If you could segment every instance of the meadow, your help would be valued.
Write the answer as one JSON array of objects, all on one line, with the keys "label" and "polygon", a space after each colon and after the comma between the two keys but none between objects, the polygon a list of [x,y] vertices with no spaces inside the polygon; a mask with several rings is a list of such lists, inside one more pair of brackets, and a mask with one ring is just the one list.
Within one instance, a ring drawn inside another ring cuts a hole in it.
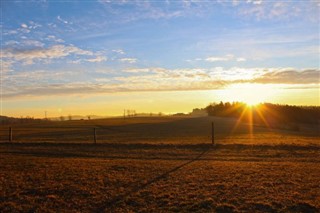
[{"label": "meadow", "polygon": [[[247,123],[237,123],[236,119],[213,117],[194,118],[186,117],[168,117],[125,118],[116,118],[78,121],[68,121],[11,125],[13,132],[13,142],[8,142],[8,124],[0,127],[0,212],[7,212],[320,212],[320,142],[319,126],[299,124],[299,131],[283,130],[251,125]],[[211,122],[214,122],[215,146],[211,142]],[[94,143],[94,127],[96,131],[96,143]]]}]

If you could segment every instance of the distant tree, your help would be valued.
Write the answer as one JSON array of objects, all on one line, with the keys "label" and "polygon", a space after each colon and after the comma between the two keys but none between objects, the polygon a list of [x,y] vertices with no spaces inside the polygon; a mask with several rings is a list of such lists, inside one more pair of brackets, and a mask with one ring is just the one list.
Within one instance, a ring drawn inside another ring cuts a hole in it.
[{"label": "distant tree", "polygon": [[68,115],[68,120],[71,121],[72,120],[72,116],[70,115]]},{"label": "distant tree", "polygon": [[64,121],[65,120],[64,116],[60,116],[60,121]]}]

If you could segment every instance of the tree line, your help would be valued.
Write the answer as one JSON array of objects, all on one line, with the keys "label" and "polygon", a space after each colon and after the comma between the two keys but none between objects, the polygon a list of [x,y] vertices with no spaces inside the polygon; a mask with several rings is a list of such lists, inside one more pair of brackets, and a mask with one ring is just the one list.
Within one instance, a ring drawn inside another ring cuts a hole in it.
[{"label": "tree line", "polygon": [[209,116],[216,116],[229,117],[240,118],[245,121],[250,121],[256,123],[274,125],[278,124],[299,123],[318,124],[320,120],[320,106],[304,106],[282,105],[278,104],[264,103],[251,107],[244,103],[240,102],[232,102],[234,103],[226,102],[221,102],[219,103],[215,103],[208,105],[205,109]]},{"label": "tree line", "polygon": [[0,116],[0,124],[21,124],[38,123],[42,123],[50,121],[47,119],[40,119],[32,117],[27,116],[25,117],[20,117],[20,118],[4,116]]}]

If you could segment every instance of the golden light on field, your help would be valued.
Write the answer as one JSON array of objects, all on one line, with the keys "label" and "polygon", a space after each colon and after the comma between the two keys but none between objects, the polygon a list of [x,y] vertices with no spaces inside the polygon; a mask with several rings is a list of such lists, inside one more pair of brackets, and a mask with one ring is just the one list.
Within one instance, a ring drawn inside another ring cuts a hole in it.
[{"label": "golden light on field", "polygon": [[[268,109],[265,105],[261,104],[252,105],[248,104],[242,109],[240,116],[237,121],[232,130],[232,133],[234,133],[242,122],[244,121],[247,122],[248,126],[248,131],[251,139],[253,138],[254,134],[253,127],[255,122],[254,119],[254,115],[260,120],[261,120],[265,127],[270,128],[270,125],[267,120],[265,116],[266,113],[269,113],[274,115],[274,112],[270,109]],[[232,109],[235,110],[240,110],[238,109]]]},{"label": "golden light on field", "polygon": [[[235,130],[236,131],[239,125],[242,121],[246,119],[247,120],[249,121],[249,128],[250,136],[254,135],[253,134],[252,130],[250,126],[252,126],[252,110],[251,112],[252,107],[249,106],[242,109],[242,111],[239,118],[238,119],[232,130],[232,132],[233,134]],[[235,109],[233,110],[237,110],[239,109]]]},{"label": "golden light on field", "polygon": [[257,105],[256,107],[256,111],[259,117],[268,129],[269,127],[270,129],[270,126],[264,114],[265,114],[265,113],[268,109],[263,105]]}]

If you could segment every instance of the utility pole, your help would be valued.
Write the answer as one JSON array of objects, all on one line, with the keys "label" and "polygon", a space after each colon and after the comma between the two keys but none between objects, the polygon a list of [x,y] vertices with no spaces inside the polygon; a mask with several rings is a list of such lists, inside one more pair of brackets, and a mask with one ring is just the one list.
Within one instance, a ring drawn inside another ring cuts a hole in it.
[{"label": "utility pole", "polygon": [[212,145],[216,144],[215,143],[214,138],[214,123],[213,121],[211,126],[212,134]]}]

